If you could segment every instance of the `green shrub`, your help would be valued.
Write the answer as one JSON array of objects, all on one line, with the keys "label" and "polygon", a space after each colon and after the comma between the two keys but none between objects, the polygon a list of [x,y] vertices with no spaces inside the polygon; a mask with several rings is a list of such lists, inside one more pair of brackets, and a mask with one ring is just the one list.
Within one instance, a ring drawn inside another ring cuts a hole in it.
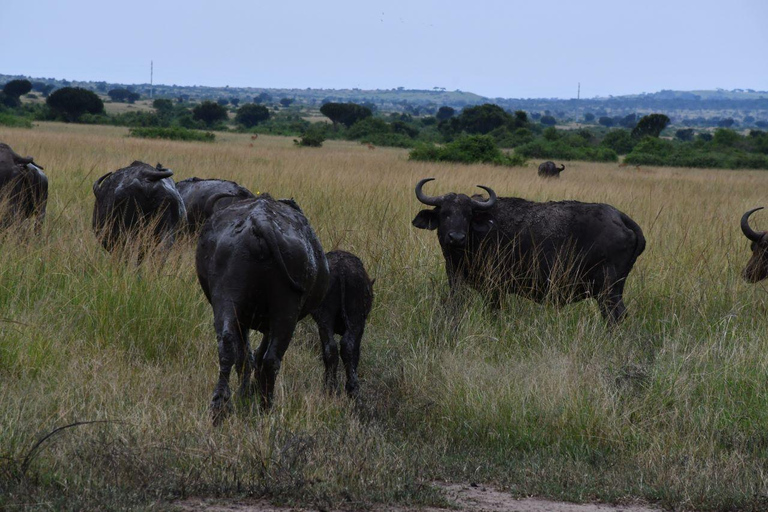
[{"label": "green shrub", "polygon": [[409,154],[409,159],[420,161],[455,162],[467,164],[478,163],[489,163],[497,165],[514,166],[520,166],[525,165],[526,159],[517,154],[509,155],[504,154],[496,145],[494,139],[489,135],[472,135],[461,137],[441,147],[430,144],[421,144],[415,147]]},{"label": "green shrub", "polygon": [[0,125],[5,126],[11,127],[28,128],[32,128],[32,122],[28,118],[14,115],[9,113],[0,112]]},{"label": "green shrub", "polygon": [[139,127],[130,129],[129,133],[132,137],[189,141],[213,142],[215,138],[215,134],[208,132],[203,132],[194,130],[190,130],[182,127]]},{"label": "green shrub", "polygon": [[606,162],[613,162],[618,160],[618,156],[615,151],[607,147],[598,147],[590,146],[589,143],[577,134],[571,134],[553,141],[542,138],[537,139],[532,142],[517,147],[516,152],[527,158],[539,158],[565,160],[576,160]]},{"label": "green shrub", "polygon": [[294,139],[294,144],[306,147],[321,147],[326,138],[325,135],[325,130],[320,127],[313,126],[306,130],[300,139]]},{"label": "green shrub", "polygon": [[607,133],[601,142],[601,145],[611,149],[620,155],[627,154],[632,151],[636,141],[633,140],[629,131],[622,129],[618,129],[616,130],[612,130]]}]

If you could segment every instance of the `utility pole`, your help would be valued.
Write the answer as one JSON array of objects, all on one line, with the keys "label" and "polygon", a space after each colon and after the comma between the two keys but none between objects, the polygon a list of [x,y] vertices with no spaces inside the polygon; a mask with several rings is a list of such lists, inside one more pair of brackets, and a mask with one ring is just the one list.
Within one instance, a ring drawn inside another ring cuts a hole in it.
[{"label": "utility pole", "polygon": [[577,100],[580,99],[580,82],[578,82],[577,96]]},{"label": "utility pole", "polygon": [[151,59],[151,67],[150,86],[150,99],[154,98],[153,97],[154,90],[153,89],[153,62]]}]

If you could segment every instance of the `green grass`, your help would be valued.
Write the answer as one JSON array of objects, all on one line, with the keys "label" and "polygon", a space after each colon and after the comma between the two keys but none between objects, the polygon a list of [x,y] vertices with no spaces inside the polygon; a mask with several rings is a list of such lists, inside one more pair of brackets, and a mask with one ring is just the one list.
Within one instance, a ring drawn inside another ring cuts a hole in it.
[{"label": "green grass", "polygon": [[[189,496],[236,497],[265,496],[275,502],[322,508],[363,509],[374,503],[444,504],[428,483],[439,480],[493,484],[514,493],[580,501],[630,502],[638,499],[681,510],[765,510],[768,489],[764,470],[768,453],[768,314],[764,285],[745,285],[738,274],[750,255],[737,223],[742,211],[762,203],[768,179],[766,173],[669,169],[619,170],[616,165],[574,162],[557,182],[538,180],[535,169],[409,161],[405,151],[330,140],[318,151],[296,151],[290,138],[260,136],[253,146],[249,135],[223,134],[217,145],[126,138],[124,128],[43,123],[34,131],[0,128],[0,140],[44,163],[52,184],[48,216],[42,237],[27,239],[11,230],[0,237],[0,509],[147,509]],[[220,428],[212,428],[207,408],[219,369],[211,313],[194,273],[194,241],[180,241],[162,266],[155,257],[137,268],[103,252],[90,229],[93,179],[137,159],[164,162],[179,180],[193,176],[233,179],[253,190],[298,200],[327,250],[342,248],[360,255],[376,282],[374,307],[362,346],[360,404],[323,394],[318,335],[311,321],[301,322],[283,362],[273,411],[265,415],[251,403],[240,403]],[[576,199],[612,203],[641,224],[649,245],[627,281],[627,322],[613,331],[606,329],[594,303],[585,302],[560,309],[509,296],[499,313],[490,310],[471,292],[463,308],[445,305],[447,285],[435,233],[416,230],[409,223],[421,208],[412,190],[418,178],[435,176],[429,194],[476,191],[475,183],[492,186],[501,196],[516,195],[536,200]],[[48,439],[30,458],[26,457],[41,435],[76,421],[109,421],[69,428]],[[756,230],[768,220],[755,214]]]}]

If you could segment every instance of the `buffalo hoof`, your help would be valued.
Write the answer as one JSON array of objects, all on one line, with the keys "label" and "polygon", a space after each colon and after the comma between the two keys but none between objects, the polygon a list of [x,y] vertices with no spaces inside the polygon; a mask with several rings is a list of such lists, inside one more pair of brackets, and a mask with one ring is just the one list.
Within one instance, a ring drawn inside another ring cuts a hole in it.
[{"label": "buffalo hoof", "polygon": [[230,393],[228,389],[226,392],[216,392],[211,402],[210,407],[211,415],[214,426],[219,426],[227,416],[231,413],[233,408],[230,399]]}]

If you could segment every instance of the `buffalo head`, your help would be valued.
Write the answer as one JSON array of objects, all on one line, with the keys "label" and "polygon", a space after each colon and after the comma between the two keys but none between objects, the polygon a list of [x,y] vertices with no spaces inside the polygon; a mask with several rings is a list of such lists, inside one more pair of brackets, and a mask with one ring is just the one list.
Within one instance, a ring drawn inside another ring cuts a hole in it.
[{"label": "buffalo head", "polygon": [[765,231],[759,232],[754,231],[749,225],[749,217],[756,211],[763,209],[763,207],[758,207],[748,211],[742,216],[741,223],[741,229],[744,234],[751,242],[752,256],[743,271],[743,276],[746,281],[751,283],[755,283],[768,277],[768,235]]},{"label": "buffalo head", "polygon": [[493,220],[487,211],[496,204],[497,198],[496,194],[491,188],[480,185],[477,186],[488,192],[490,198],[486,201],[480,201],[463,194],[449,193],[442,196],[432,197],[425,195],[422,190],[423,185],[435,178],[427,178],[419,181],[415,189],[416,196],[421,203],[435,207],[431,209],[426,209],[419,212],[412,222],[414,226],[421,229],[438,230],[438,238],[441,246],[445,248],[460,248],[465,247],[471,234],[484,235],[491,229]]}]

